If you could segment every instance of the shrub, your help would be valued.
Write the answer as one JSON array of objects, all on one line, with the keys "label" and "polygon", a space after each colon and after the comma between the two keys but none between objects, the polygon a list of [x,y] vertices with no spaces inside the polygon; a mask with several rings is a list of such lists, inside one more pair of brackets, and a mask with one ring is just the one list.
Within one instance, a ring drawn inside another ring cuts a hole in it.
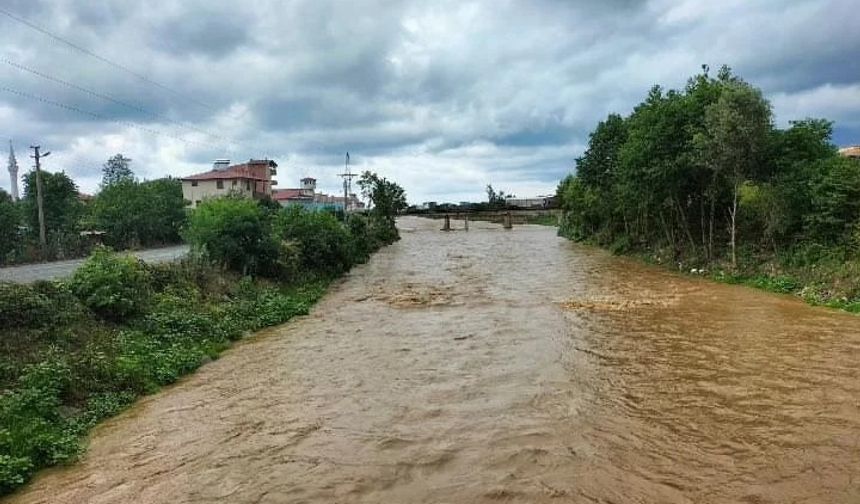
[{"label": "shrub", "polygon": [[46,361],[27,367],[22,376],[18,388],[0,397],[0,474],[0,492],[5,492],[21,484],[29,475],[33,468],[58,463],[78,454],[79,448],[75,434],[70,431],[66,422],[59,412],[61,397],[70,383],[71,371],[65,360],[50,356]]},{"label": "shrub", "polygon": [[9,327],[15,326],[22,327],[40,327],[44,321],[44,316],[52,312],[51,300],[46,296],[34,290],[31,286],[7,283],[0,283],[0,326]]},{"label": "shrub", "polygon": [[269,221],[266,213],[261,206],[252,200],[238,197],[226,197],[206,200],[194,210],[185,236],[194,250],[227,268],[245,274],[253,274],[270,271],[277,259],[278,247],[271,235]]},{"label": "shrub", "polygon": [[328,274],[337,274],[348,270],[352,264],[352,237],[336,217],[326,212],[320,212],[308,211],[297,205],[285,208],[278,214],[275,224],[275,232],[279,238],[297,243],[301,253],[302,266],[306,269],[314,272]]},{"label": "shrub", "polygon": [[75,295],[88,307],[103,318],[114,320],[120,320],[140,314],[149,297],[150,291],[149,275],[143,264],[138,260],[130,256],[118,255],[106,248],[100,246],[91,256],[72,276],[70,286]]}]

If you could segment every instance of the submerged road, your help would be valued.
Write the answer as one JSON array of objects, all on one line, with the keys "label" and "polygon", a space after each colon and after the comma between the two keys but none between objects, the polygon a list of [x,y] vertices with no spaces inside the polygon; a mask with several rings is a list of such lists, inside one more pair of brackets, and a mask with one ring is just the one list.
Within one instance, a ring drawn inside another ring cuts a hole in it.
[{"label": "submerged road", "polygon": [[440,233],[439,222],[408,217],[399,222],[403,238],[337,284],[309,315],[245,340],[191,377],[146,399],[94,430],[89,450],[77,464],[43,472],[8,503],[487,503],[491,502],[660,503],[858,503],[860,492],[860,318],[805,305],[794,299],[675,275],[558,239],[553,228],[521,225],[508,232],[490,223],[472,222],[470,232]]},{"label": "submerged road", "polygon": [[[24,283],[34,282],[40,280],[54,280],[69,276],[87,259],[79,259],[29,264],[0,268],[0,281]],[[133,255],[147,262],[155,263],[172,261],[185,256],[188,252],[188,246],[184,245],[129,252]]]}]

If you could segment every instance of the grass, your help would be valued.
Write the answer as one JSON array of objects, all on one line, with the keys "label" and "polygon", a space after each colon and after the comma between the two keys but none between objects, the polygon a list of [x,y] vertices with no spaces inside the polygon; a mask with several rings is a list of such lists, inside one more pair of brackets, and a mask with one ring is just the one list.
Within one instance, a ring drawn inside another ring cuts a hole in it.
[{"label": "grass", "polygon": [[550,215],[537,215],[533,216],[529,215],[526,216],[526,223],[529,224],[558,227],[558,216],[549,214]]}]

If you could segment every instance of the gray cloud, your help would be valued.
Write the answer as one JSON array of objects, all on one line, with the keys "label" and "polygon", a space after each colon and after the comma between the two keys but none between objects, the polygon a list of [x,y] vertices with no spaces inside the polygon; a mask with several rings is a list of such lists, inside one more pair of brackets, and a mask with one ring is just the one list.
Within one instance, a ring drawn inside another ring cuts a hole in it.
[{"label": "gray cloud", "polygon": [[[365,0],[350,2],[261,0],[243,3],[208,0],[164,3],[78,0],[34,1],[6,0],[1,7],[173,90],[165,90],[1,15],[0,55],[13,62],[134,105],[129,108],[0,62],[0,85],[32,96],[0,91],[0,134],[14,140],[21,159],[28,144],[36,141],[55,151],[46,168],[67,170],[87,192],[97,189],[100,164],[116,151],[129,155],[140,176],[182,175],[205,169],[214,157],[273,157],[282,165],[278,179],[283,187],[303,175],[315,175],[326,190],[337,191],[343,153],[350,150],[358,169],[374,169],[403,183],[413,201],[480,198],[487,183],[521,195],[551,192],[581,152],[590,129],[609,112],[628,113],[654,83],[677,88],[705,62],[715,68],[724,63],[761,88],[773,102],[778,122],[819,115],[836,120],[836,141],[860,144],[860,30],[856,29],[854,0],[742,1],[711,2],[666,0],[593,2],[578,0],[439,2]],[[97,114],[94,118],[36,100],[34,95]],[[5,176],[0,174],[0,187],[9,187]]]}]

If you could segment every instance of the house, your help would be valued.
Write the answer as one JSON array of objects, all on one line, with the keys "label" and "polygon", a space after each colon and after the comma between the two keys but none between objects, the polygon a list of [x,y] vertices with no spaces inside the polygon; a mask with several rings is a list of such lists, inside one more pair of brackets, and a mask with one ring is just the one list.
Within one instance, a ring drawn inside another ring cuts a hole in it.
[{"label": "house", "polygon": [[839,154],[843,156],[851,158],[860,159],[860,145],[856,146],[852,146],[839,149]]},{"label": "house", "polygon": [[207,172],[181,178],[184,199],[188,201],[191,208],[196,208],[204,199],[230,195],[238,195],[255,199],[259,199],[272,197],[272,188],[277,182],[271,178],[276,174],[277,163],[271,160],[256,160],[252,159],[245,163],[233,165],[226,159],[217,159],[213,165],[213,169]]},{"label": "house", "polygon": [[[294,205],[300,205],[308,209],[318,210],[319,209],[329,209],[344,210],[344,196],[334,196],[316,192],[316,179],[309,177],[305,177],[300,180],[301,184],[299,188],[294,188],[276,189],[273,193],[272,198],[283,206]],[[347,202],[347,208],[350,212],[364,209],[365,205],[357,197],[355,193],[349,195]]]}]

